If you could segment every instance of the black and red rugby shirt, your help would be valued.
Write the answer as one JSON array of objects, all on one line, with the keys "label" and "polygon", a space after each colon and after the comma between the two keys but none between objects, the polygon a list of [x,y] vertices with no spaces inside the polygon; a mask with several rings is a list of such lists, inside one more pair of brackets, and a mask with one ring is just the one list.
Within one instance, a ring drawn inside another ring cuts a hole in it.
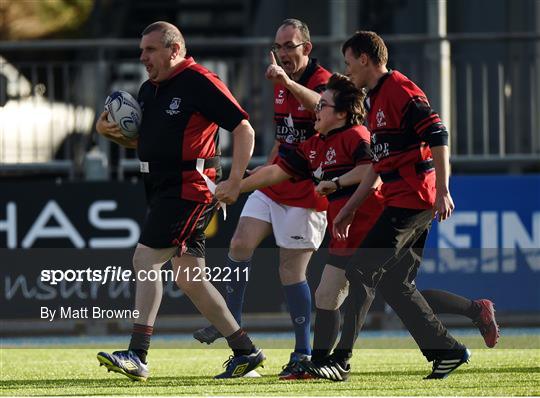
[{"label": "black and red rugby shirt", "polygon": [[372,134],[371,143],[374,170],[383,178],[382,192],[387,206],[417,209],[428,209],[433,207],[435,196],[435,175],[430,147],[448,145],[448,133],[438,114],[433,111],[423,91],[404,75],[394,70],[382,76],[376,86],[367,93],[366,104],[368,111],[368,127]]},{"label": "black and red rugby shirt", "polygon": [[[241,107],[225,85],[216,75],[195,62],[193,58],[189,57],[180,63],[168,80],[156,84],[148,80],[140,87],[138,99],[143,112],[142,123],[139,130],[138,147],[138,156],[142,162],[157,162],[181,165],[183,162],[200,158],[208,159],[220,154],[218,139],[218,126],[233,131],[243,119],[248,119],[248,115]],[[201,175],[192,167],[185,169],[179,166],[180,198],[203,203],[210,203],[213,197]],[[203,172],[213,180],[216,176],[216,168],[209,168]],[[150,176],[153,169],[150,165]]]},{"label": "black and red rugby shirt", "polygon": [[[314,129],[315,116],[314,111],[304,108],[294,95],[281,85],[274,85],[274,102],[275,138],[280,144],[278,153],[272,163],[277,163],[280,158],[284,158],[288,153],[295,150],[298,145],[311,137],[316,133]],[[288,181],[283,182],[260,190],[274,201],[285,205],[313,209],[317,211],[324,211],[328,205],[326,199],[315,194],[313,186],[308,180],[295,183]],[[323,91],[331,73],[319,65],[315,59],[310,59],[306,69],[298,81],[299,84],[319,93]]]},{"label": "black and red rugby shirt", "polygon": [[[291,151],[285,158],[280,158],[277,164],[288,174],[297,180],[310,180],[316,184],[323,180],[330,180],[335,177],[341,176],[361,164],[367,164],[371,163],[370,134],[366,127],[357,125],[355,126],[347,125],[340,128],[332,130],[326,135],[318,134],[300,144],[295,151]],[[358,185],[346,187],[329,195],[329,210],[336,202],[340,207],[344,204],[337,199],[351,196],[355,191]],[[369,212],[373,207],[373,213],[377,213],[381,199],[380,192],[377,191],[362,203],[362,210]]]}]

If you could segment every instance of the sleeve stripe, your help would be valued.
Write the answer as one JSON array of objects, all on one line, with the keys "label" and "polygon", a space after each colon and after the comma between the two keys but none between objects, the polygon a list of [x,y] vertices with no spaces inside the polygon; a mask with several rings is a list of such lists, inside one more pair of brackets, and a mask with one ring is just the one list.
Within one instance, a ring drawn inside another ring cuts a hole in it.
[{"label": "sleeve stripe", "polygon": [[414,126],[414,130],[418,132],[417,133],[421,134],[421,132],[430,126],[433,125],[441,123],[441,121],[438,115],[436,114],[432,114],[431,116],[421,121]]}]

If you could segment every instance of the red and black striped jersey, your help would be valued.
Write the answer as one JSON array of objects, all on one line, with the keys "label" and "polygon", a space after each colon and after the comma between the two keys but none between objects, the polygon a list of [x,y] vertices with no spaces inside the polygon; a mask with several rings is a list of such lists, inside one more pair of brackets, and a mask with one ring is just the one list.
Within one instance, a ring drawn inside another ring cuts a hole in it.
[{"label": "red and black striped jersey", "polygon": [[[274,85],[274,103],[275,137],[280,144],[278,154],[272,163],[277,163],[279,159],[285,157],[290,151],[294,151],[298,145],[311,137],[316,133],[314,129],[315,114],[313,110],[306,109],[286,88],[280,85]],[[315,194],[312,184],[308,182],[301,182],[294,184],[290,180],[260,190],[274,201],[286,205],[305,208],[311,208],[321,211],[326,209],[326,200]],[[314,91],[323,92],[331,73],[319,65],[315,58],[310,60],[298,83]]]},{"label": "red and black striped jersey", "polygon": [[[370,138],[370,132],[363,126],[355,126],[348,125],[331,131],[326,135],[317,134],[299,145],[295,151],[291,151],[285,158],[280,158],[277,164],[296,180],[311,180],[316,184],[323,180],[330,180],[335,177],[341,176],[361,164],[367,164],[371,163]],[[344,197],[349,197],[355,192],[357,185],[344,188],[329,195],[329,209],[333,207],[333,202]],[[373,206],[378,209],[381,205],[376,203],[382,200],[378,191],[375,195],[365,200],[362,205],[363,211]],[[340,201],[339,206],[344,205]]]},{"label": "red and black striped jersey", "polygon": [[383,181],[382,191],[386,205],[407,208],[427,209],[433,207],[435,196],[435,175],[430,147],[448,144],[448,134],[437,113],[433,111],[423,91],[404,75],[394,70],[382,76],[376,87],[369,91],[366,100],[368,128],[371,132],[371,144],[374,170],[380,174]]},{"label": "red and black striped jersey", "polygon": [[[177,68],[169,79],[158,84],[147,81],[140,88],[138,98],[143,113],[138,142],[138,154],[141,161],[148,162],[162,162],[181,165],[183,162],[200,158],[208,159],[220,155],[218,139],[218,126],[233,131],[243,119],[248,119],[248,115],[241,107],[225,85],[216,75],[195,62],[193,58],[187,57]],[[180,196],[183,199],[206,203],[212,202],[212,197],[201,175],[192,168],[182,170],[180,165],[178,181],[181,185]],[[216,178],[216,168],[209,168],[203,172],[213,180]]]}]

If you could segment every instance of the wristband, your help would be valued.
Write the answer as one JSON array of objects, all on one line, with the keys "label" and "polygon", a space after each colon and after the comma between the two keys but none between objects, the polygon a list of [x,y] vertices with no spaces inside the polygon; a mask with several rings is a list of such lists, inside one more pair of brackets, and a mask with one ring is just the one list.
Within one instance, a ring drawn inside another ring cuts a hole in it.
[{"label": "wristband", "polygon": [[342,186],[339,181],[339,177],[335,177],[331,179],[331,182],[335,183],[336,187],[336,191],[340,190],[341,188],[342,190]]}]

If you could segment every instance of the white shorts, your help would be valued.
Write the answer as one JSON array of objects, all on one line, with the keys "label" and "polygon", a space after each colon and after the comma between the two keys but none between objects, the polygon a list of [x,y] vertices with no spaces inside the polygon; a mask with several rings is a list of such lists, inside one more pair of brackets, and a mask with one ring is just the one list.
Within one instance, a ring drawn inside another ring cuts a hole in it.
[{"label": "white shorts", "polygon": [[240,217],[250,217],[264,221],[272,224],[273,232],[278,247],[290,249],[318,249],[322,242],[326,228],[326,211],[317,212],[312,209],[283,205],[276,202],[263,193],[257,190],[249,196],[244,206]]}]

